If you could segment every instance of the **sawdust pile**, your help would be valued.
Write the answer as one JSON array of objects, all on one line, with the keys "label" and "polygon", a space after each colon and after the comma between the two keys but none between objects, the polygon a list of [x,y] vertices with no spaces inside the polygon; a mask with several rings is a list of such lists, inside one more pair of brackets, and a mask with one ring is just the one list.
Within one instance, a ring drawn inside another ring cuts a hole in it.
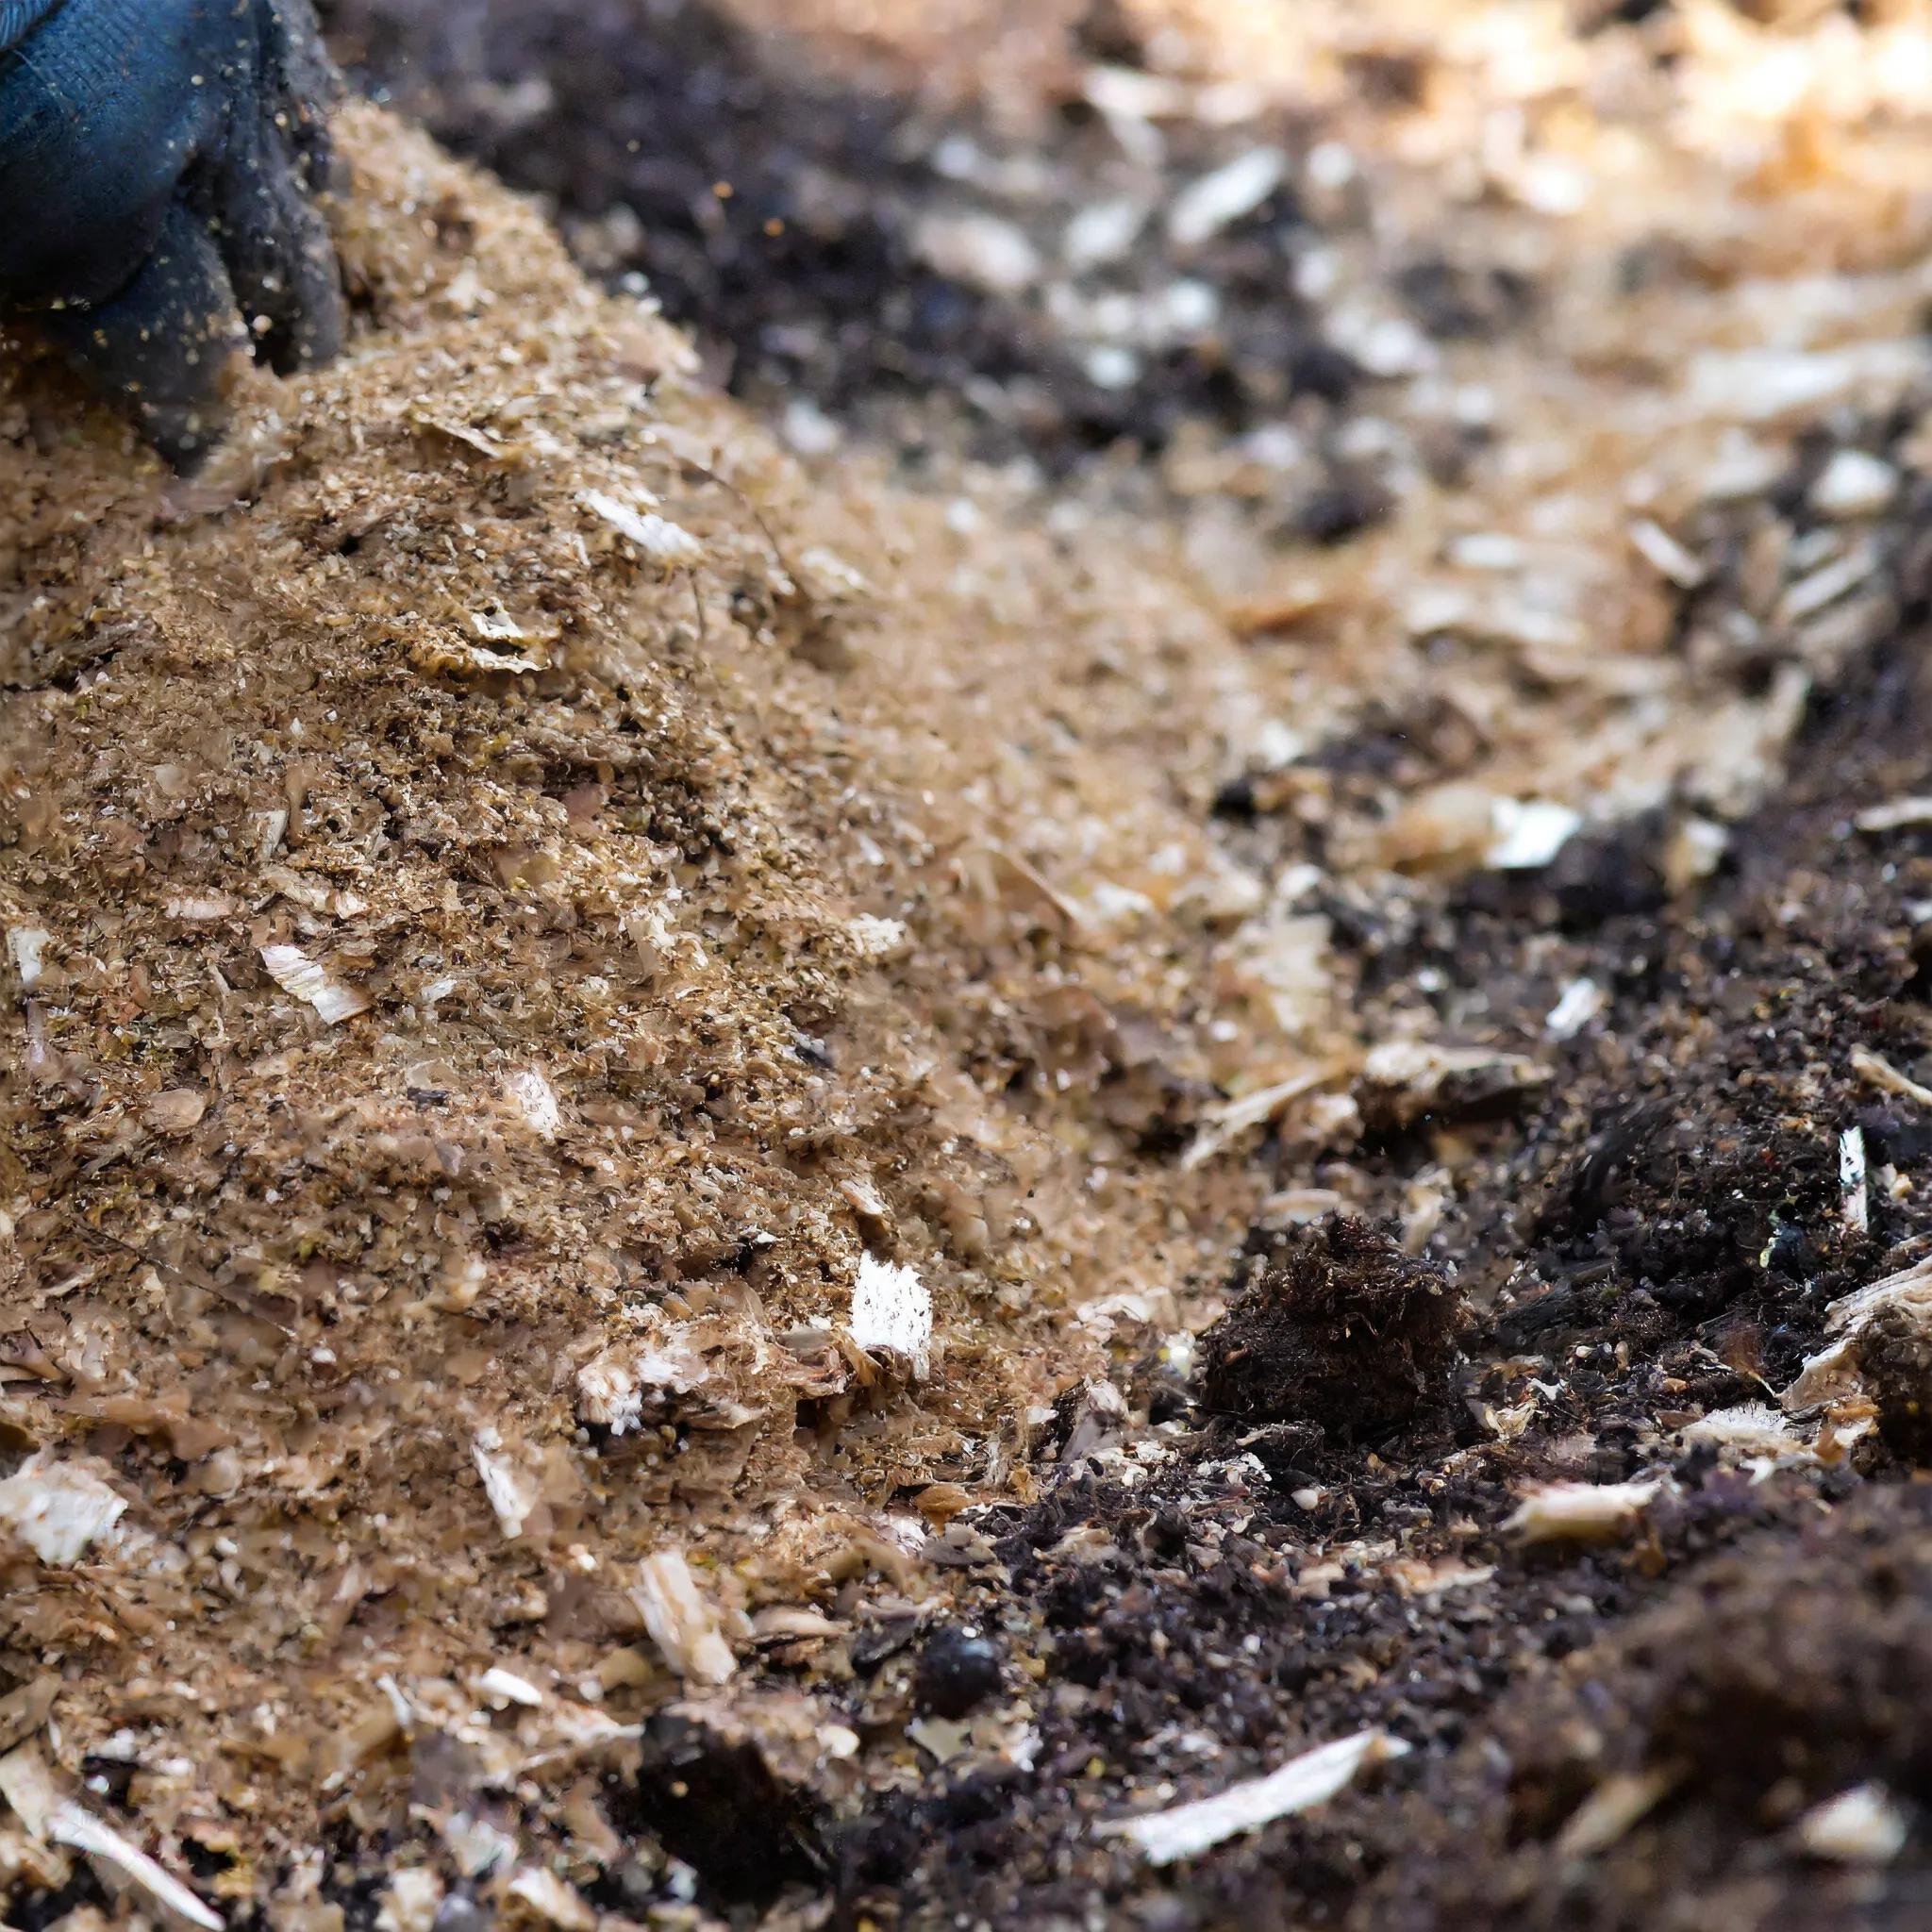
[{"label": "sawdust pile", "polygon": [[[1220,1274],[1214,1182],[1164,1172],[1214,1069],[1195,1027],[1213,885],[1201,826],[1216,758],[1208,714],[1233,647],[1173,591],[1041,536],[977,542],[940,506],[884,496],[858,475],[813,484],[736,406],[691,385],[684,343],[644,311],[589,292],[536,215],[376,115],[343,121],[357,180],[341,232],[362,327],[353,355],[300,390],[258,380],[225,470],[180,486],[39,362],[8,371],[0,417],[9,639],[0,895],[8,940],[6,1311],[6,1663],[21,1680],[59,1679],[58,1763],[109,1767],[162,1857],[217,1870],[216,1897],[304,1900],[328,1831],[374,1832],[408,1796],[406,1739],[447,1724],[483,1782],[540,1819],[607,1734],[766,1643],[829,1631],[823,1610],[924,1594],[927,1524],[906,1501],[945,1483],[1025,1495],[1028,1419],[1114,1330],[1177,1330],[1176,1288]],[[44,1884],[65,1855],[13,1834],[5,1856]],[[529,1849],[498,1831],[466,1868],[518,1867]]]}]

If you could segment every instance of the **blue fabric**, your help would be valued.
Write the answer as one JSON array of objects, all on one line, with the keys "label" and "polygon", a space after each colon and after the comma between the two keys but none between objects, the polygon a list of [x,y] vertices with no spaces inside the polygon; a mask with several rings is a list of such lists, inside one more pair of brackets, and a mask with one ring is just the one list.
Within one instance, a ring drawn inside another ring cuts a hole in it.
[{"label": "blue fabric", "polygon": [[218,160],[226,137],[228,76],[243,68],[247,49],[235,46],[235,14],[225,0],[69,0],[14,50],[0,79],[0,205],[8,213],[0,231],[0,284],[15,302],[32,307],[105,298],[127,283],[156,244],[170,202],[194,160]]},{"label": "blue fabric", "polygon": [[283,371],[327,358],[339,345],[342,327],[341,291],[325,227],[308,197],[329,165],[325,102],[332,79],[308,0],[0,0],[0,26],[9,38],[0,57],[0,306],[41,315],[78,366],[103,389],[133,398],[158,439],[168,437],[149,408],[161,395],[202,434],[227,352],[246,315],[268,358]]},{"label": "blue fabric", "polygon": [[59,4],[59,0],[0,0],[0,53],[11,48]]}]

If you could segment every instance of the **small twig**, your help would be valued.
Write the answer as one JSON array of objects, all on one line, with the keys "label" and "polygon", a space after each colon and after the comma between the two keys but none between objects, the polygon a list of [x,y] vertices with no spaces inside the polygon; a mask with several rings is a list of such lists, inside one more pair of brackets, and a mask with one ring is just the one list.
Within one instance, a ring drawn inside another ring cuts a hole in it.
[{"label": "small twig", "polygon": [[285,1298],[267,1296],[220,1282],[211,1273],[199,1267],[186,1268],[166,1260],[87,1223],[70,1223],[83,1238],[92,1237],[199,1290],[211,1294],[287,1333],[294,1334],[293,1308],[285,1316],[275,1310]]},{"label": "small twig", "polygon": [[708,645],[708,620],[696,569],[692,568],[687,574],[691,586],[697,616],[699,641],[702,645]]},{"label": "small twig", "polygon": [[735,499],[758,526],[780,570],[786,577],[795,583],[796,579],[769,524],[761,511],[742,489],[708,466],[697,463],[689,458],[681,458],[685,465],[719,486]]},{"label": "small twig", "polygon": [[677,463],[681,468],[715,484],[732,496],[758,525],[781,573],[795,585],[797,580],[765,516],[742,489],[716,470],[693,458],[670,449],[667,444],[646,444],[649,448],[661,448],[668,458]]},{"label": "small twig", "polygon": [[516,1776],[521,1777],[554,1769],[599,1749],[614,1744],[636,1741],[643,1737],[645,1727],[640,1723],[616,1727],[610,1731],[581,1739],[536,1754],[521,1761],[515,1768]]}]

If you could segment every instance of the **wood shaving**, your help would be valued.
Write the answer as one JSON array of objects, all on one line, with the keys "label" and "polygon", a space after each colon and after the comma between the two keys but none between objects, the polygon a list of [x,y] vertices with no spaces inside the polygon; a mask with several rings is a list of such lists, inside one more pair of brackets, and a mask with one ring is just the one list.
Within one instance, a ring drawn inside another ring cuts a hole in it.
[{"label": "wood shaving", "polygon": [[526,1913],[560,1932],[595,1932],[597,1914],[576,1890],[545,1868],[527,1865],[513,1874],[505,1887],[505,1899],[525,1908]]},{"label": "wood shaving", "polygon": [[907,1362],[915,1380],[924,1380],[930,1374],[934,1314],[931,1293],[911,1267],[881,1260],[868,1253],[860,1257],[852,1301],[849,1326],[853,1341],[869,1354],[895,1357]]},{"label": "wood shaving", "polygon": [[281,988],[312,1006],[326,1023],[334,1025],[370,1009],[375,1002],[367,991],[337,978],[297,946],[279,944],[261,948],[262,965]]},{"label": "wood shaving", "polygon": [[430,1932],[444,1893],[441,1878],[434,1870],[425,1867],[397,1870],[380,1899],[375,1919],[376,1932]]},{"label": "wood shaving", "polygon": [[719,1628],[717,1618],[699,1591],[684,1555],[677,1550],[664,1550],[647,1557],[640,1564],[632,1593],[651,1638],[672,1669],[691,1683],[715,1686],[728,1681],[737,1670],[736,1661]]},{"label": "wood shaving", "polygon": [[222,1915],[127,1839],[76,1802],[65,1799],[55,1806],[46,1817],[45,1835],[56,1842],[83,1853],[108,1881],[133,1890],[165,1921],[200,1927],[202,1932],[221,1932],[225,1924]]},{"label": "wood shaving", "polygon": [[1562,1541],[1594,1542],[1611,1540],[1630,1532],[1643,1512],[1661,1492],[1661,1481],[1655,1479],[1614,1484],[1554,1483],[1530,1490],[1502,1528],[1525,1543]]},{"label": "wood shaving", "polygon": [[536,1478],[510,1455],[503,1452],[502,1437],[492,1428],[480,1433],[472,1446],[472,1461],[482,1482],[484,1491],[504,1536],[512,1541],[522,1536],[525,1524],[537,1507],[540,1491]]},{"label": "wood shaving", "polygon": [[92,1545],[110,1535],[127,1508],[126,1499],[106,1480],[98,1463],[55,1460],[43,1451],[29,1457],[12,1474],[0,1481],[0,1521],[45,1564],[67,1568],[78,1563]]},{"label": "wood shaving", "polygon": [[40,981],[45,950],[53,937],[45,928],[29,926],[9,926],[6,934],[7,949],[24,991],[32,991]]},{"label": "wood shaving", "polygon": [[1907,797],[1862,809],[1854,815],[1851,823],[1857,831],[1875,834],[1932,824],[1932,797]]},{"label": "wood shaving", "polygon": [[1889,1091],[1924,1107],[1932,1107],[1932,1091],[1896,1069],[1881,1056],[1859,1046],[1849,1055],[1849,1063],[1853,1071],[1868,1083],[1882,1091]]},{"label": "wood shaving", "polygon": [[1261,205],[1277,189],[1287,171],[1287,157],[1280,149],[1257,145],[1192,182],[1172,202],[1165,222],[1170,239],[1181,248],[1196,248],[1219,231]]},{"label": "wood shaving", "polygon": [[1619,1772],[1602,1781],[1565,1824],[1557,1841],[1560,1853],[1569,1857],[1591,1857],[1604,1852],[1623,1839],[1682,1781],[1682,1774],[1667,1767],[1636,1772]]},{"label": "wood shaving", "polygon": [[1901,1807],[1881,1785],[1870,1783],[1854,1786],[1807,1811],[1793,1830],[1797,1844],[1811,1857],[1847,1865],[1880,1866],[1890,1863],[1904,1848],[1910,1832],[1910,1823]]},{"label": "wood shaving", "polygon": [[1825,1307],[1825,1333],[1855,1339],[1879,1312],[1899,1308],[1917,1312],[1932,1309],[1932,1255],[1919,1258],[1907,1267],[1836,1300]]},{"label": "wood shaving", "polygon": [[1215,1796],[1134,1819],[1104,1822],[1094,1828],[1099,1835],[1127,1837],[1157,1866],[1194,1857],[1229,1838],[1326,1803],[1351,1784],[1364,1769],[1407,1755],[1410,1747],[1402,1740],[1374,1729],[1303,1753],[1269,1774],[1236,1785]]},{"label": "wood shaving", "polygon": [[705,546],[686,530],[653,511],[639,512],[600,491],[589,491],[582,495],[585,505],[654,562],[667,568],[690,567],[705,560]]},{"label": "wood shaving", "polygon": [[546,1701],[545,1693],[527,1679],[501,1666],[491,1666],[477,1679],[477,1690],[480,1695],[533,1708],[541,1707]]}]

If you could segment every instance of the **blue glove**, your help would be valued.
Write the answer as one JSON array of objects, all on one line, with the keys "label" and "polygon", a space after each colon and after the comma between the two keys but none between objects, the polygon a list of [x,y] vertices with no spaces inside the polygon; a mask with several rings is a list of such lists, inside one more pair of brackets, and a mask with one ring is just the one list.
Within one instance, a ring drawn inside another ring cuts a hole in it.
[{"label": "blue glove", "polygon": [[152,442],[177,468],[192,467],[224,427],[220,380],[230,352],[246,341],[282,375],[326,360],[340,349],[345,324],[340,276],[326,225],[308,195],[325,185],[331,158],[325,111],[336,79],[320,44],[310,0],[0,0],[0,308],[30,316],[97,391],[125,399]]}]

